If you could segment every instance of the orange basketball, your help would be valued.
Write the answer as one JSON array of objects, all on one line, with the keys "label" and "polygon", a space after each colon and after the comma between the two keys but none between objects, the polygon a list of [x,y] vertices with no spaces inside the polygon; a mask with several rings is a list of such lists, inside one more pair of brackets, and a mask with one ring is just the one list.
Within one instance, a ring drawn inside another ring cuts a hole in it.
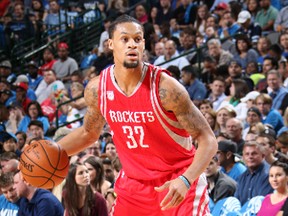
[{"label": "orange basketball", "polygon": [[47,189],[50,189],[61,183],[65,178],[68,172],[69,166],[69,159],[67,153],[56,143],[52,141],[46,140],[33,140],[24,150],[21,155],[19,168],[25,181],[36,187]]}]

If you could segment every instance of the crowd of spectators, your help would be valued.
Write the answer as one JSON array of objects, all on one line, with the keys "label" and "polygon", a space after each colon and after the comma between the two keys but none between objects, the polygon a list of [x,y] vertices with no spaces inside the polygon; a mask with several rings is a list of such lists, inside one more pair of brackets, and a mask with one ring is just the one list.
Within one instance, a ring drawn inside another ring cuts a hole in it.
[{"label": "crowd of spectators", "polygon": [[[114,18],[124,13],[129,13],[143,24],[145,31],[145,50],[143,56],[144,61],[164,68],[187,89],[191,99],[199,108],[214,132],[219,144],[217,155],[213,157],[205,172],[207,179],[211,211],[215,208],[220,201],[231,196],[237,198],[242,207],[255,197],[262,196],[267,204],[267,196],[280,205],[272,212],[287,211],[287,198],[288,194],[287,181],[288,133],[288,34],[288,0],[242,0],[237,1],[221,0],[209,1],[201,0],[170,0],[148,1],[131,8],[137,2],[130,0],[69,1],[68,8],[65,1],[30,0],[32,1],[1,1],[0,47],[4,49],[31,38],[39,40],[44,32],[53,37],[78,24],[77,15],[84,12],[83,23],[96,16],[93,10],[98,7],[103,19],[103,30],[99,42],[89,54],[81,57],[81,61],[76,61],[69,53],[70,47],[64,40],[45,48],[40,62],[30,61],[24,66],[24,71],[12,71],[18,65],[12,65],[9,57],[0,63],[0,122],[1,164],[0,187],[3,194],[0,198],[0,207],[12,213],[18,211],[20,215],[30,215],[28,205],[33,206],[30,210],[36,212],[37,206],[48,213],[54,210],[56,215],[103,215],[107,215],[117,195],[113,190],[114,182],[121,167],[113,140],[113,131],[106,125],[100,138],[92,145],[84,151],[71,157],[71,166],[66,181],[48,193],[41,189],[33,187],[21,179],[21,174],[17,173],[17,164],[24,146],[36,139],[45,139],[57,141],[82,124],[82,118],[86,111],[86,103],[83,97],[84,91],[89,80],[100,74],[103,69],[113,64],[113,55],[109,47],[108,39],[109,35],[108,28]],[[49,199],[50,205],[43,205],[42,198]],[[275,189],[281,196],[270,195]],[[276,178],[279,172],[286,180]],[[283,186],[280,190],[276,182]],[[266,211],[263,206],[260,212]]]}]

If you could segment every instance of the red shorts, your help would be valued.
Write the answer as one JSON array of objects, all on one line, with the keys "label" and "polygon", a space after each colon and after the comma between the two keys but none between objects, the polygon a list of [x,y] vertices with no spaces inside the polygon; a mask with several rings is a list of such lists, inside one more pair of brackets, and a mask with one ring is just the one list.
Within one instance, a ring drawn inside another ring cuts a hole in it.
[{"label": "red shorts", "polygon": [[172,174],[165,179],[158,180],[144,181],[129,178],[125,175],[124,171],[120,171],[119,176],[116,181],[115,186],[115,192],[117,193],[117,197],[112,207],[110,214],[112,216],[131,216],[129,215],[138,216],[169,216],[204,216],[209,215],[209,210],[208,206],[209,198],[207,191],[207,185],[206,178],[203,173],[192,185],[185,198],[180,205],[174,208],[168,210],[162,211],[160,207],[160,203],[165,196],[167,194],[168,190],[158,193],[154,188],[156,186],[160,186],[165,183],[165,182],[176,178],[183,173],[183,170]]}]

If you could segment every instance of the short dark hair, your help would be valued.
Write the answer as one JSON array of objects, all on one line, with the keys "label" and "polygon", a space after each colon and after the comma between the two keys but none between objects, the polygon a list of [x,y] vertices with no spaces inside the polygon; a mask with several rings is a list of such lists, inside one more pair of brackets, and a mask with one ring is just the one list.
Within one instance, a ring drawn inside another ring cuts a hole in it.
[{"label": "short dark hair", "polygon": [[8,172],[6,173],[2,173],[0,176],[0,188],[8,187],[9,186],[13,184],[14,184],[14,173],[12,172]]},{"label": "short dark hair", "polygon": [[135,23],[141,26],[143,32],[144,34],[144,28],[142,24],[136,19],[128,15],[124,14],[119,17],[113,22],[111,24],[108,29],[109,40],[113,38],[113,34],[116,29],[117,25],[124,23]]},{"label": "short dark hair", "polygon": [[277,160],[271,164],[270,169],[273,167],[279,167],[283,168],[284,171],[287,177],[288,173],[288,164],[287,166],[288,160],[284,159],[286,160],[281,161],[277,161]]},{"label": "short dark hair", "polygon": [[263,62],[266,60],[270,60],[272,64],[272,66],[276,69],[278,69],[278,64],[277,60],[273,57],[269,56],[265,56],[267,57],[264,57]]},{"label": "short dark hair", "polygon": [[44,130],[43,123],[41,121],[37,120],[33,120],[29,123],[28,128],[30,128],[30,126],[34,126],[32,125],[37,126],[39,127],[43,129],[41,130]]},{"label": "short dark hair", "polygon": [[183,67],[181,71],[182,71],[186,73],[190,73],[191,74],[193,78],[197,77],[197,75],[196,71],[194,67],[190,65],[186,65],[188,66]]}]

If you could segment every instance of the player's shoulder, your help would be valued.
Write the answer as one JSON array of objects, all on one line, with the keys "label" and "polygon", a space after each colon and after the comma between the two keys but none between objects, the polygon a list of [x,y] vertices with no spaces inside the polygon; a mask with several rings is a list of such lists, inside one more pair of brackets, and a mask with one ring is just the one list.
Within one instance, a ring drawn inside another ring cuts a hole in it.
[{"label": "player's shoulder", "polygon": [[89,81],[85,89],[85,91],[84,96],[87,103],[88,105],[91,101],[93,103],[98,101],[98,92],[100,81],[100,76],[96,76],[98,77],[95,77]]}]

